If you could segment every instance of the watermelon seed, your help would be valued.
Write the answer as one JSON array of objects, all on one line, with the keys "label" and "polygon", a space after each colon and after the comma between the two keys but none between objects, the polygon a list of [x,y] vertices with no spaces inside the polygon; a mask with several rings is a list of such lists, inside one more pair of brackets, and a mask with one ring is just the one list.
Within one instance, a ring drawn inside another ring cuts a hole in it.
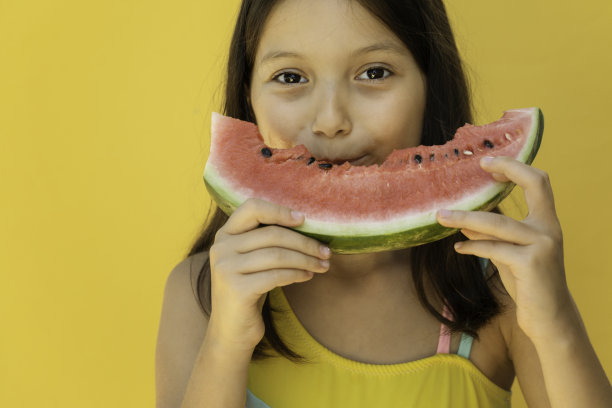
[{"label": "watermelon seed", "polygon": [[494,146],[489,140],[485,140],[484,143],[485,147],[489,148],[493,148]]},{"label": "watermelon seed", "polygon": [[448,158],[448,154],[445,154],[445,158]]},{"label": "watermelon seed", "polygon": [[516,132],[519,136],[522,132],[520,128],[516,130]]},{"label": "watermelon seed", "polygon": [[417,154],[417,156],[416,154],[414,160],[415,158],[415,160],[418,164],[422,163],[422,158],[421,156]]},{"label": "watermelon seed", "polygon": [[511,141],[513,140],[510,135],[509,133],[505,133],[505,138],[510,141]]},{"label": "watermelon seed", "polygon": [[459,152],[458,149],[454,149],[454,152],[456,156],[459,156]]},{"label": "watermelon seed", "polygon": [[318,166],[323,169],[328,169],[332,168],[333,164],[331,163],[320,163]]},{"label": "watermelon seed", "polygon": [[272,155],[272,153],[270,149],[268,148],[262,148],[261,151],[262,155],[267,158],[271,157]]},{"label": "watermelon seed", "polygon": [[463,153],[466,155],[471,155],[474,153],[468,150],[465,150]]},{"label": "watermelon seed", "polygon": [[433,161],[434,159],[435,154],[431,153],[433,154],[430,154],[430,161]]},{"label": "watermelon seed", "polygon": [[307,165],[311,165],[315,160],[315,159],[316,158],[312,157],[308,160]]}]

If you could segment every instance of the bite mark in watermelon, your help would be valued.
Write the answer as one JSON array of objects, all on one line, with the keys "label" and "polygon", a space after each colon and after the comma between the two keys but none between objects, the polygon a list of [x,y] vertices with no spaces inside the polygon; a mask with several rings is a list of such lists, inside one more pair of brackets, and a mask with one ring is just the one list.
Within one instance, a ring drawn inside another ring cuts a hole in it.
[{"label": "bite mark in watermelon", "polygon": [[212,118],[211,149],[203,177],[207,189],[219,207],[228,215],[249,198],[253,197],[276,203],[305,213],[305,223],[293,229],[327,244],[336,253],[360,253],[402,249],[439,240],[459,231],[439,225],[435,216],[437,210],[444,208],[477,211],[490,211],[509,194],[516,184],[499,182],[480,167],[479,161],[484,156],[508,156],[530,165],[539,149],[543,132],[543,114],[538,107],[505,111],[499,120],[482,126],[464,125],[456,131],[454,138],[443,145],[413,147],[393,151],[381,165],[354,166],[347,162],[341,165],[315,160],[303,144],[289,149],[277,149],[266,146],[255,124],[213,113]]}]

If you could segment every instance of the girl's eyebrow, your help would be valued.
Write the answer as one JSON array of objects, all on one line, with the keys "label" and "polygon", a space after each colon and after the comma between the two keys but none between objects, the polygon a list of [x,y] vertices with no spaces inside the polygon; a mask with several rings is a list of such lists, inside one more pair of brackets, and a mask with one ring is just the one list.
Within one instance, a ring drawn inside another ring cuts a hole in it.
[{"label": "girl's eyebrow", "polygon": [[[400,55],[406,55],[406,50],[402,47],[392,42],[380,42],[360,48],[352,52],[349,56],[353,57],[377,51],[386,51],[399,54]],[[262,64],[275,59],[288,58],[304,58],[303,56],[295,52],[285,51],[271,51],[263,56],[261,62]]]},{"label": "girl's eyebrow", "polygon": [[393,42],[385,41],[386,42],[381,42],[366,46],[356,50],[351,53],[351,56],[354,57],[359,55],[377,51],[386,51],[402,55],[406,55],[406,50],[401,46]]}]

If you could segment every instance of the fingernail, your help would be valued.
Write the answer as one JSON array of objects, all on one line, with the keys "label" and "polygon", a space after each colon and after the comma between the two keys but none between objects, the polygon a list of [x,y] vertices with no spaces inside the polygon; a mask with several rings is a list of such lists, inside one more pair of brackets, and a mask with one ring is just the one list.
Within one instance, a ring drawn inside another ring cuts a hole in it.
[{"label": "fingernail", "polygon": [[320,262],[321,266],[325,268],[329,267],[329,261],[327,260],[320,260]]},{"label": "fingernail", "polygon": [[304,216],[304,214],[298,211],[291,211],[291,214],[294,219],[299,220]]},{"label": "fingernail", "polygon": [[449,218],[451,215],[451,211],[443,209],[438,211],[438,214],[440,218]]},{"label": "fingernail", "polygon": [[322,255],[326,257],[330,255],[331,251],[328,247],[321,245],[320,247],[320,251]]},{"label": "fingernail", "polygon": [[483,165],[487,165],[491,163],[493,159],[494,158],[490,156],[486,156],[481,159],[481,164]]}]

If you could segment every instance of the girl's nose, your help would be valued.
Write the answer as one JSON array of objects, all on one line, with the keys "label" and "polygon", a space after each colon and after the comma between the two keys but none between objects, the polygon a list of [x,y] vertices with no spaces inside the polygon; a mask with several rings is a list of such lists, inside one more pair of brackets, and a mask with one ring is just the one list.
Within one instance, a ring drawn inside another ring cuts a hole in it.
[{"label": "girl's nose", "polygon": [[330,137],[334,137],[348,134],[352,131],[352,126],[350,118],[348,114],[347,103],[344,92],[337,87],[331,86],[320,93],[319,98],[313,98],[314,105],[314,119],[312,125],[312,132],[318,135]]}]

